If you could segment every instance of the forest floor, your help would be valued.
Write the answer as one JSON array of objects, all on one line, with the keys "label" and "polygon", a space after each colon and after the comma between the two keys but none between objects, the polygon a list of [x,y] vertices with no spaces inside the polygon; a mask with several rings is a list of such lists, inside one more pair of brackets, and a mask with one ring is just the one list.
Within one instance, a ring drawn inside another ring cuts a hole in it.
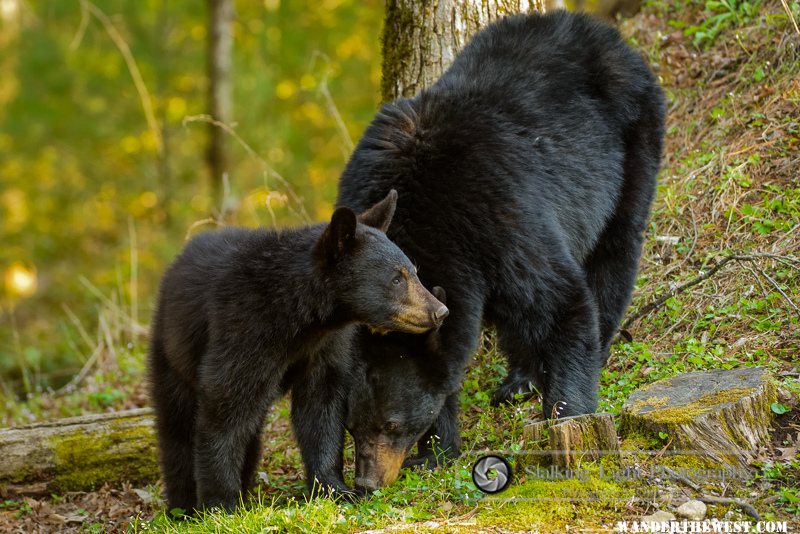
[{"label": "forest floor", "polygon": [[[601,384],[601,410],[617,413],[629,393],[655,380],[695,370],[762,365],[775,377],[778,387],[772,446],[762,452],[746,479],[733,484],[698,480],[704,493],[747,499],[767,521],[786,521],[790,530],[800,527],[800,417],[797,410],[800,391],[800,259],[800,32],[778,2],[740,2],[652,3],[639,14],[620,23],[621,31],[645,54],[660,77],[670,102],[664,166],[637,287],[621,341],[615,345]],[[600,477],[555,481],[538,479],[523,471],[508,490],[495,497],[484,497],[471,482],[471,463],[485,451],[521,451],[523,424],[540,416],[538,403],[523,403],[513,408],[491,408],[487,401],[505,372],[491,332],[486,333],[461,395],[465,455],[449,467],[431,472],[406,470],[397,483],[356,504],[304,499],[302,465],[288,424],[288,400],[277,404],[269,418],[260,485],[250,506],[234,514],[210,514],[193,521],[173,522],[160,499],[158,487],[100,487],[97,491],[0,500],[0,532],[129,531],[182,532],[299,531],[482,531],[613,532],[618,521],[634,521],[658,509],[671,510],[697,492],[657,474],[654,463],[643,462],[638,480],[621,482]],[[60,392],[36,394],[25,401],[0,407],[0,420],[5,426],[81,412],[118,410],[146,405],[141,346],[122,343],[117,348],[106,347],[76,387]],[[750,520],[734,505],[709,505],[708,519]],[[706,279],[704,274],[730,255],[738,256]],[[352,443],[346,451],[348,474],[352,477]],[[800,19],[800,6],[793,2],[794,20]],[[659,307],[647,304],[667,297]],[[653,443],[655,451],[667,443]]]}]

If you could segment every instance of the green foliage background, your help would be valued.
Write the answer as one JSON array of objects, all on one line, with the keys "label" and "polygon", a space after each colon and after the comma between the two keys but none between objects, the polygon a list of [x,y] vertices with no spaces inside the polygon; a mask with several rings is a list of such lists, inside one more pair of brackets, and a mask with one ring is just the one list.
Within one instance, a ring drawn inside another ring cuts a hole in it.
[{"label": "green foliage background", "polygon": [[[103,0],[95,1],[129,46],[149,92],[166,148],[160,156],[127,65],[103,25],[90,15],[84,28],[80,1],[42,1],[12,2],[0,19],[0,272],[9,278],[13,269],[36,271],[38,286],[33,296],[20,296],[8,279],[2,287],[0,318],[0,377],[7,391],[57,386],[74,374],[88,356],[80,339],[78,323],[92,336],[102,302],[89,284],[130,312],[132,322],[147,324],[161,271],[181,246],[193,225],[222,209],[213,200],[204,158],[208,124],[183,120],[206,112],[206,4],[195,0],[147,1]],[[234,128],[241,142],[229,137],[232,164],[229,173],[230,192],[225,201],[225,223],[290,225],[328,217],[335,196],[337,179],[350,150],[349,139],[357,139],[378,106],[380,68],[378,40],[383,9],[381,0],[259,0],[235,2],[234,45]],[[298,194],[307,216],[299,214],[300,206],[282,196],[286,192],[273,173],[281,174]],[[340,109],[347,135],[338,128],[330,104]],[[130,335],[131,344],[145,343],[141,336]]]}]

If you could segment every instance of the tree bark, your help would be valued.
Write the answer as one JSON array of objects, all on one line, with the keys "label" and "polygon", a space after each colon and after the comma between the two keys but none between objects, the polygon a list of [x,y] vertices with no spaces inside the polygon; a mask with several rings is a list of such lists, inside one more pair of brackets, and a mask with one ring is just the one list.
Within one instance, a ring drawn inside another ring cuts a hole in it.
[{"label": "tree bark", "polygon": [[[208,78],[209,82],[208,99],[209,116],[215,121],[227,124],[232,123],[232,34],[231,27],[234,11],[232,0],[207,0],[208,14]],[[228,168],[228,158],[225,131],[210,121],[209,126],[209,143],[207,151],[207,161],[210,173],[213,198],[219,202],[222,182]]]},{"label": "tree bark", "polygon": [[384,101],[391,101],[401,97],[410,97],[433,83],[452,62],[455,56],[474,33],[491,22],[505,15],[538,11],[545,12],[545,0],[388,0],[382,42],[383,62],[382,97]]},{"label": "tree bark", "polygon": [[158,480],[159,473],[152,412],[148,408],[121,412],[69,418],[0,430],[0,495],[15,494],[47,494],[56,492],[92,490],[107,482],[116,483],[127,481],[136,484],[152,483]]}]

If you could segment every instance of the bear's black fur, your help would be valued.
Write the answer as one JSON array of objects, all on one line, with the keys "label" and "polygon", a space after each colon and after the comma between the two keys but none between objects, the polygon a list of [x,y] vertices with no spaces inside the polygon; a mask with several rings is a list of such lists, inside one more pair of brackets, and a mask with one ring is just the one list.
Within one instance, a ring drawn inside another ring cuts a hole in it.
[{"label": "bear's black fur", "polygon": [[[360,332],[361,357],[355,358],[348,378],[350,382],[346,425],[356,444],[356,488],[371,489],[389,484],[395,479],[406,455],[408,444],[413,444],[416,434],[408,440],[408,428],[426,428],[436,414],[435,407],[440,406],[448,397],[442,385],[446,382],[445,368],[437,362],[437,353],[441,344],[440,328],[435,328],[425,335],[405,336],[397,333],[375,336]],[[446,303],[445,292],[441,287],[434,287],[431,292],[441,303]],[[452,413],[457,414],[455,407]]]},{"label": "bear's black fur", "polygon": [[[395,335],[362,341],[362,349],[379,353],[380,357],[368,357],[365,372],[353,388],[351,412],[371,415],[355,422],[364,429],[350,429],[364,441],[365,428],[382,429],[388,421],[395,435],[370,429],[373,450],[379,441],[407,450],[419,438],[420,456],[430,460],[429,437],[437,436],[446,454],[459,454],[458,394],[469,358],[475,352],[482,321],[495,325],[509,374],[493,398],[499,404],[534,385],[543,395],[543,410],[548,418],[555,408],[563,417],[596,410],[599,374],[631,294],[662,153],[665,99],[648,66],[612,27],[584,15],[556,12],[546,15],[513,16],[498,21],[476,34],[435,85],[413,97],[384,105],[364,134],[341,177],[338,204],[367,207],[393,187],[401,194],[390,236],[419,268],[419,276],[426,286],[442,285],[448,293],[449,318],[440,330],[441,342],[434,354],[418,354],[416,336]],[[391,375],[421,390],[402,401],[395,390],[370,377]],[[431,363],[440,367],[431,378]],[[376,486],[381,480],[361,480]]]},{"label": "bear's black fur", "polygon": [[385,235],[398,197],[394,191],[358,218],[349,208],[336,209],[330,223],[281,232],[235,228],[200,235],[190,242],[164,275],[153,324],[149,363],[162,467],[168,504],[190,512],[195,508],[220,506],[231,509],[252,480],[260,451],[260,435],[268,408],[284,391],[292,390],[292,420],[312,490],[317,484],[328,491],[349,492],[342,478],[342,453],[345,411],[345,377],[349,371],[355,325],[361,322],[381,331],[423,332],[441,323],[448,310],[422,287],[408,258]]}]

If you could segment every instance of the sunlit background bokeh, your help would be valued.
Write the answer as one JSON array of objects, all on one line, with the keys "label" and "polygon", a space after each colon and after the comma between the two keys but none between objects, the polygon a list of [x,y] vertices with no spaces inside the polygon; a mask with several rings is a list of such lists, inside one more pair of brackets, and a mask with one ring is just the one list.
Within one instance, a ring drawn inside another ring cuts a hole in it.
[{"label": "sunlit background bokeh", "polygon": [[[189,235],[216,224],[221,214],[227,224],[282,226],[323,219],[330,214],[338,178],[350,151],[379,104],[380,55],[378,46],[384,5],[380,0],[288,0],[236,1],[233,29],[233,135],[228,136],[231,162],[225,200],[214,200],[205,158],[208,125],[196,117],[206,113],[207,15],[204,2],[193,0],[96,0],[91,4],[108,17],[109,27],[82,8],[80,1],[0,0],[0,274],[0,384],[7,395],[62,386],[90,357],[91,338],[104,335],[97,318],[106,309],[125,310],[114,321],[127,321],[128,350],[144,350],[143,328],[150,320],[158,278]],[[156,124],[148,123],[141,95],[116,39],[128,47],[144,82]]]}]

